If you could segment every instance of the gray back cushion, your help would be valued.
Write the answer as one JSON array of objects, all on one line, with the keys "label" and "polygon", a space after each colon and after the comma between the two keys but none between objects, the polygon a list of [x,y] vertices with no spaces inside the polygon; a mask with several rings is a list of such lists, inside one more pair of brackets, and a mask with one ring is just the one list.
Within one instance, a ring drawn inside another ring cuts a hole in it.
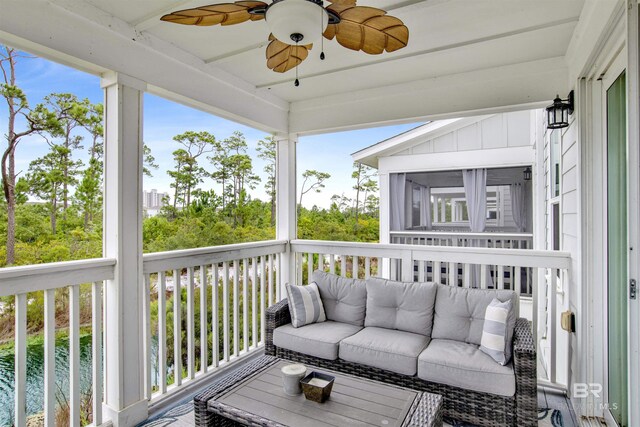
[{"label": "gray back cushion", "polygon": [[325,311],[326,317],[329,320],[346,323],[358,326],[364,326],[366,303],[366,294],[367,296],[366,284],[365,280],[350,279],[318,270],[313,272],[311,281],[317,284]]},{"label": "gray back cushion", "polygon": [[367,279],[367,302],[365,327],[377,327],[400,330],[419,334],[427,336],[431,336],[433,321],[433,315],[437,289],[435,283],[403,282],[398,282],[377,278]]},{"label": "gray back cushion", "polygon": [[511,301],[511,310],[507,318],[507,354],[511,355],[511,342],[518,313],[518,301],[517,294],[510,290],[485,290],[455,287],[444,285],[438,285],[436,300],[432,338],[437,339],[446,339],[480,345],[481,341],[485,315],[487,307],[495,297],[502,302]]}]

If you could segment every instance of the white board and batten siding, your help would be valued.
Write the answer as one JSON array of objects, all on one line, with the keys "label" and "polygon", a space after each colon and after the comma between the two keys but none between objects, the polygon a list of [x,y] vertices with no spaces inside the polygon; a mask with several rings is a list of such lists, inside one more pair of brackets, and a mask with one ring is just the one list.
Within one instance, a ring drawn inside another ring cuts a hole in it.
[{"label": "white board and batten siding", "polygon": [[529,110],[485,116],[479,120],[442,134],[429,135],[425,141],[399,152],[395,155],[404,155],[453,152],[479,150],[487,150],[514,147],[531,146],[529,130],[531,119]]},{"label": "white board and batten siding", "polygon": [[[561,147],[561,250],[571,252],[572,271],[566,282],[568,294],[565,298],[565,305],[574,313],[581,313],[578,289],[581,269],[580,264],[581,255],[580,228],[581,221],[580,208],[580,181],[579,164],[580,152],[578,140],[578,121],[574,119],[562,135]],[[578,358],[572,357],[569,362],[569,382],[576,374]],[[577,354],[577,335],[571,333],[569,345],[572,353]]]}]

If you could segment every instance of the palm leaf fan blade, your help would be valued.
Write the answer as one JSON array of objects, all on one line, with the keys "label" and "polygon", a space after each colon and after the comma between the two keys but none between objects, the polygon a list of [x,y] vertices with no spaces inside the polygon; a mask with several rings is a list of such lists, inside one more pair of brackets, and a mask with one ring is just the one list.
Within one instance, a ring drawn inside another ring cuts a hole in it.
[{"label": "palm leaf fan blade", "polygon": [[371,54],[380,54],[385,51],[392,52],[407,46],[409,34],[408,29],[399,18],[387,15],[385,10],[363,6],[347,6],[340,4],[332,5],[327,8],[338,14],[341,20],[338,24],[328,26],[324,34],[326,38],[331,39],[335,37],[339,44],[351,50],[362,51]]},{"label": "palm leaf fan blade", "polygon": [[206,26],[219,25],[232,25],[252,20],[252,21],[264,19],[264,14],[252,14],[251,10],[257,8],[266,8],[267,4],[259,1],[241,1],[233,3],[223,3],[182,10],[170,13],[161,17],[162,21],[186,25]]},{"label": "palm leaf fan blade", "polygon": [[296,46],[286,44],[270,36],[270,42],[266,49],[267,67],[276,72],[283,73],[294,68],[308,57],[308,51],[311,49],[312,45],[302,45]]}]

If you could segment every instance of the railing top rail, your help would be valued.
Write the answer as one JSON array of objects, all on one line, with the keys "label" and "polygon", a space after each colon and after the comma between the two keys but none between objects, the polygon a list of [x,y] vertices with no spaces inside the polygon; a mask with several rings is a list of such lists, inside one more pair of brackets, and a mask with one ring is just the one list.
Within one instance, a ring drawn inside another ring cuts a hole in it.
[{"label": "railing top rail", "polygon": [[390,235],[395,236],[420,237],[446,237],[450,236],[457,237],[463,237],[485,239],[491,238],[496,239],[496,238],[511,239],[533,239],[533,233],[501,232],[470,232],[448,231],[433,231],[411,230],[405,230],[403,231],[390,231]]},{"label": "railing top rail", "polygon": [[288,243],[286,240],[271,240],[267,241],[253,242],[189,249],[143,254],[143,267],[144,273],[153,273],[178,268],[191,267],[210,264],[216,262],[228,261],[245,258],[249,258],[276,253],[281,253],[285,251]]},{"label": "railing top rail", "polygon": [[390,244],[368,243],[321,241],[302,240],[293,240],[290,245],[293,252],[310,252],[341,255],[350,255],[401,259],[405,257],[409,257],[414,260],[420,260],[474,264],[507,265],[511,266],[570,269],[571,265],[571,256],[569,252],[532,250],[528,249],[513,249],[470,247],[436,246],[426,246],[399,244]]},{"label": "railing top rail", "polygon": [[0,296],[4,296],[56,288],[63,286],[94,282],[96,281],[113,279],[116,260],[109,258],[92,259],[69,261],[43,264],[9,267],[0,269]]}]

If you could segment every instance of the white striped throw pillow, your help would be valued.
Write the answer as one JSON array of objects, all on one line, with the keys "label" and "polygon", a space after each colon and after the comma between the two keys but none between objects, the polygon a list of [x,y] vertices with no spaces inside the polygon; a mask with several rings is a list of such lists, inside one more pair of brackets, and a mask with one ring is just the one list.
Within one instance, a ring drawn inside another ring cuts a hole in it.
[{"label": "white striped throw pillow", "polygon": [[507,352],[506,338],[507,336],[507,320],[511,307],[511,301],[502,302],[494,298],[486,309],[482,336],[481,341],[480,350],[488,355],[501,365],[505,365],[509,360],[510,356]]},{"label": "white striped throw pillow", "polygon": [[324,322],[326,319],[324,308],[320,296],[317,284],[314,282],[305,286],[299,286],[287,284],[285,285],[288,301],[289,308],[292,320],[292,326],[295,328],[313,323]]}]

